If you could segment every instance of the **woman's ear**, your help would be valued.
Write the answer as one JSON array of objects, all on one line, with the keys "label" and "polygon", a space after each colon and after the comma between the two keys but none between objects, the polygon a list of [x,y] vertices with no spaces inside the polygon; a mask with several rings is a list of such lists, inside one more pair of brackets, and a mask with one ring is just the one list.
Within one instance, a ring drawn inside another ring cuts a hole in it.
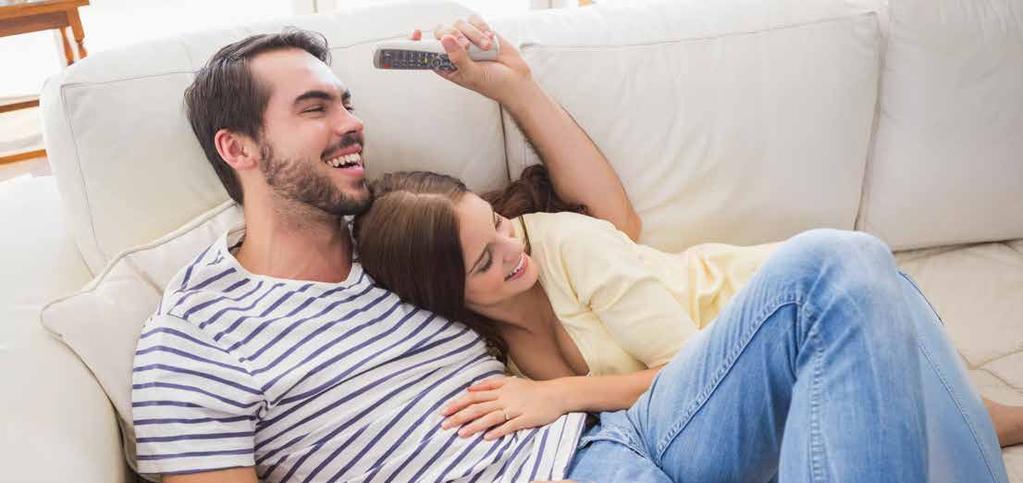
[{"label": "woman's ear", "polygon": [[261,154],[258,144],[249,136],[241,134],[225,129],[219,129],[214,136],[214,142],[218,152],[228,165],[238,171],[244,171],[258,168]]}]

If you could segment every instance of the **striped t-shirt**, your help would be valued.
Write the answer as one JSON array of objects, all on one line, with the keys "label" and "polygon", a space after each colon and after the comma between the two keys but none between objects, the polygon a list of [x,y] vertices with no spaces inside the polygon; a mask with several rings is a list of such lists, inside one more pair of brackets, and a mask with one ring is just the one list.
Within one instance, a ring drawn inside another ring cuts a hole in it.
[{"label": "striped t-shirt", "polygon": [[482,440],[482,432],[471,438],[459,438],[457,429],[441,430],[440,408],[476,381],[504,374],[504,367],[487,353],[483,339],[465,326],[401,302],[396,295],[377,286],[356,262],[346,281],[337,284],[271,278],[250,273],[240,266],[227,246],[244,234],[239,230],[223,236],[180,272],[168,285],[159,309],[145,324],[135,356],[133,379],[133,409],[139,472],[167,474],[252,466],[262,481],[524,481],[562,478],[574,451],[585,420],[582,413],[567,414],[548,426],[526,430],[492,441]]}]

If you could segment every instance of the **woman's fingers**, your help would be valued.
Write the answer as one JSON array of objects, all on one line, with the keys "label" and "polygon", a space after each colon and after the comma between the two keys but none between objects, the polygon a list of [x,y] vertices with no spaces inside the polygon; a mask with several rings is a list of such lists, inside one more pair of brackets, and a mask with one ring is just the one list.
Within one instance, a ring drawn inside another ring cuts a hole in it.
[{"label": "woman's fingers", "polygon": [[523,418],[519,417],[513,417],[499,426],[490,430],[484,435],[484,439],[489,441],[490,440],[497,439],[509,434],[513,433],[519,430],[524,429]]},{"label": "woman's fingers", "polygon": [[467,390],[471,392],[480,391],[492,390],[497,389],[503,386],[506,382],[506,378],[502,377],[499,378],[489,379],[481,381],[469,386]]},{"label": "woman's fingers", "polygon": [[496,401],[489,401],[487,402],[476,403],[458,411],[445,419],[442,425],[442,429],[447,429],[468,423],[484,416],[496,410],[500,409],[501,405]]},{"label": "woman's fingers", "polygon": [[484,402],[492,401],[498,398],[497,393],[487,392],[475,392],[465,394],[447,405],[441,412],[441,416],[447,416],[459,411],[471,405]]},{"label": "woman's fingers", "polygon": [[471,42],[461,31],[453,27],[446,27],[438,26],[434,31],[434,37],[438,40],[443,41],[443,37],[447,35],[454,37],[459,46],[464,49],[468,48]]},{"label": "woman's fingers", "polygon": [[409,38],[414,41],[418,41],[422,39],[422,31],[419,29],[415,29],[411,34]]},{"label": "woman's fingers", "polygon": [[490,36],[486,35],[478,28],[474,25],[461,19],[460,19],[455,22],[454,27],[460,31],[482,50],[489,50],[492,46],[492,40]]},{"label": "woman's fingers", "polygon": [[493,30],[482,18],[474,14],[469,16],[467,20],[469,24],[473,26],[478,29],[481,33],[490,38],[493,39],[495,34]]},{"label": "woman's fingers", "polygon": [[505,415],[505,411],[498,408],[478,418],[462,427],[458,432],[460,437],[468,437],[492,427],[506,422]]}]

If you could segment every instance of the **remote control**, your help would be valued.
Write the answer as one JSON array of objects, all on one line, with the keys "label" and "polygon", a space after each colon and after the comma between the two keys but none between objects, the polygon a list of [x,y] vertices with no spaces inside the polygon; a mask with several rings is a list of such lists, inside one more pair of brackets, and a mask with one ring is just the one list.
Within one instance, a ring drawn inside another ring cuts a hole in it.
[{"label": "remote control", "polygon": [[[436,70],[453,71],[458,69],[450,60],[439,40],[422,40],[418,41],[406,40],[392,40],[378,43],[375,47],[373,60],[375,68],[382,69],[419,70]],[[475,61],[491,61],[496,60],[499,50],[497,42],[493,42],[492,48],[485,51],[480,49],[474,44],[470,45],[468,52],[471,59]]]}]

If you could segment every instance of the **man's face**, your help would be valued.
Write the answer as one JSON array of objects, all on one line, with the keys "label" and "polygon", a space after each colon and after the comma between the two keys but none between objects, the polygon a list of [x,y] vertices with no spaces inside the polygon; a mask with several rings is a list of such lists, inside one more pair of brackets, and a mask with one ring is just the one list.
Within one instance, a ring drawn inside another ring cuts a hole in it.
[{"label": "man's face", "polygon": [[369,205],[370,195],[366,184],[362,157],[363,137],[363,124],[352,112],[350,94],[325,63],[303,50],[287,49],[264,53],[255,57],[250,64],[253,74],[271,93],[263,119],[263,134],[260,140],[261,168],[267,183],[275,195],[286,200],[302,203],[336,216],[361,213]]}]

